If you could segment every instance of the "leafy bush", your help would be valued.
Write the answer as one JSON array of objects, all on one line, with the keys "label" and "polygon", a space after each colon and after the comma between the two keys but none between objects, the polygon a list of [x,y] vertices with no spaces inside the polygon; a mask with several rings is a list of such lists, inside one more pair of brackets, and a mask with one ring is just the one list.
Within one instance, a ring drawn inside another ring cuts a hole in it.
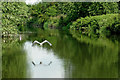
[{"label": "leafy bush", "polygon": [[[70,27],[71,30],[78,30],[83,32],[87,34],[89,33],[96,34],[107,34],[107,35],[111,33],[112,34],[116,33],[120,33],[120,22],[118,18],[119,18],[118,15],[119,14],[108,14],[106,15],[94,16],[82,18],[78,19],[72,23],[72,25]],[[83,30],[84,27],[85,30]]]},{"label": "leafy bush", "polygon": [[69,26],[73,23],[69,23],[67,26],[63,26],[62,29],[63,30],[67,30],[71,27]]},{"label": "leafy bush", "polygon": [[63,14],[67,15],[66,19],[65,17],[63,21],[64,22],[64,26],[66,26],[70,23],[68,22],[74,21],[79,18],[81,17],[92,16],[100,15],[105,14],[118,13],[118,4],[115,2],[110,2],[112,3],[108,2],[87,2],[83,3],[79,2],[78,3],[74,2],[70,2],[66,3],[58,3],[58,8],[59,10],[58,11]]},{"label": "leafy bush", "polygon": [[48,28],[48,22],[45,22],[43,27],[46,31]]},{"label": "leafy bush", "polygon": [[[51,29],[55,29],[62,27],[60,25],[60,21],[62,25],[63,23],[61,21],[61,17],[65,17],[66,16],[62,14],[57,16],[52,17],[48,18],[50,19],[48,20],[44,23],[45,26],[47,21],[47,28]],[[43,27],[44,27],[44,26],[43,25]],[[60,26],[61,27],[59,27],[59,26]]]}]

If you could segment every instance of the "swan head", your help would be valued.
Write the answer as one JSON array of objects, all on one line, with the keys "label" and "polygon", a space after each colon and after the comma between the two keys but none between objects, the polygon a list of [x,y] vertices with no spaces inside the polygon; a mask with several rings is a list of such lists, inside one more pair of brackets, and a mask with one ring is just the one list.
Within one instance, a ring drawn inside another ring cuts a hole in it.
[{"label": "swan head", "polygon": [[43,40],[46,42],[47,42],[47,40]]},{"label": "swan head", "polygon": [[42,64],[42,62],[39,63]]}]

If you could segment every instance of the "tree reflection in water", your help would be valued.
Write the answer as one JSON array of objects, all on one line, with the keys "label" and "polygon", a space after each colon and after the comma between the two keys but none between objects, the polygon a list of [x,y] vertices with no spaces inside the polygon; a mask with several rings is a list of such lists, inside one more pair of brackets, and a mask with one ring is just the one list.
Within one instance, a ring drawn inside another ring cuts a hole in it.
[{"label": "tree reflection in water", "polygon": [[[91,38],[86,36],[74,34],[74,33],[71,35],[67,33],[56,31],[47,31],[49,32],[43,31],[38,32],[40,33],[29,34],[25,34],[21,37],[21,41],[20,42],[19,38],[8,40],[10,39],[3,39],[3,47],[2,45],[3,51],[2,50],[3,58],[3,72],[2,76],[5,78],[10,77],[15,77],[13,78],[19,77],[46,78],[51,78],[55,77],[62,78],[116,78],[119,76],[118,73],[118,57],[119,49],[118,45],[120,45],[120,41],[119,37],[108,38],[104,37],[100,38]],[[48,44],[46,44],[42,47],[41,48],[38,44],[32,47],[32,41],[36,40],[41,41],[45,40],[46,39],[49,41],[53,44],[51,48]],[[37,65],[37,66],[32,65],[32,61]],[[48,65],[52,60],[52,64]],[[42,64],[38,63],[42,62]]]}]

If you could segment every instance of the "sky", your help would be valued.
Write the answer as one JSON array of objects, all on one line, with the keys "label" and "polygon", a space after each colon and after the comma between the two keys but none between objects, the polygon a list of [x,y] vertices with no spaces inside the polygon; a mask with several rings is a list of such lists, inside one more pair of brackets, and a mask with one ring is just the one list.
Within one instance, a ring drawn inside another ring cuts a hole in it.
[{"label": "sky", "polygon": [[42,2],[42,0],[26,0],[26,2],[25,0],[26,4],[32,4],[30,5],[34,4],[38,2]]}]

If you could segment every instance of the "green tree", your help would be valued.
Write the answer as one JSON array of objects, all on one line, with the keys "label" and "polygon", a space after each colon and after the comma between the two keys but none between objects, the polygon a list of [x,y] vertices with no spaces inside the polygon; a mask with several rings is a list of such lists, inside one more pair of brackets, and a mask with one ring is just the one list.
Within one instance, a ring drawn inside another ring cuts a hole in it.
[{"label": "green tree", "polygon": [[28,12],[29,8],[28,7],[25,3],[21,2],[2,2],[2,21],[3,35],[10,34],[18,33],[18,31],[24,31],[25,30],[25,26],[28,19]]}]

